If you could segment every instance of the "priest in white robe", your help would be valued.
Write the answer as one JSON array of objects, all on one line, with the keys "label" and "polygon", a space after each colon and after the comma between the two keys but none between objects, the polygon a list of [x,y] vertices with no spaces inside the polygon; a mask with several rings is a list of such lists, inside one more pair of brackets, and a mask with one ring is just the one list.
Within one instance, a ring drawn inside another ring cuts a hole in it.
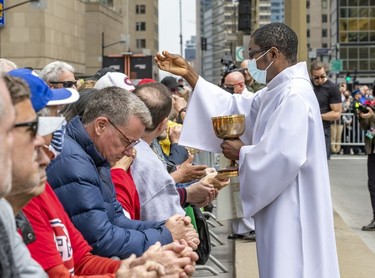
[{"label": "priest in white robe", "polygon": [[[257,234],[256,243],[260,277],[265,278],[277,278],[281,277],[296,278],[334,278],[340,276],[337,258],[329,177],[325,149],[325,144],[319,107],[310,82],[305,62],[297,63],[297,52],[298,38],[292,29],[282,23],[272,23],[262,27],[253,33],[249,46],[249,70],[254,79],[267,85],[252,98],[222,93],[220,88],[207,82],[196,74],[188,63],[179,56],[170,54],[165,51],[154,58],[160,68],[183,77],[194,89],[187,111],[179,144],[214,152],[223,152],[228,159],[239,159],[240,188],[245,218],[254,217]],[[232,114],[246,114],[246,130],[239,140],[221,140],[216,138],[212,128],[211,117]]]}]

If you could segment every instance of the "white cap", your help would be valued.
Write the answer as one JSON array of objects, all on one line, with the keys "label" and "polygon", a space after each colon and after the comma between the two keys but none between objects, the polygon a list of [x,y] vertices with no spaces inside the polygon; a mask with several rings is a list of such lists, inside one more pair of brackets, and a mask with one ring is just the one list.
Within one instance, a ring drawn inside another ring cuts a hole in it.
[{"label": "white cap", "polygon": [[53,93],[52,99],[48,100],[47,106],[52,106],[68,104],[76,102],[79,98],[79,96],[80,96],[78,91],[72,88],[60,88],[58,89],[52,89],[52,93]]},{"label": "white cap", "polygon": [[125,89],[129,91],[133,91],[135,88],[128,76],[123,73],[117,72],[108,72],[97,81],[94,87],[95,88],[100,90],[101,89],[113,86],[118,87]]},{"label": "white cap", "polygon": [[57,116],[58,117],[50,116],[39,116],[38,119],[38,132],[37,132],[40,136],[44,136],[52,133],[57,130],[64,124],[66,124],[65,117]]}]

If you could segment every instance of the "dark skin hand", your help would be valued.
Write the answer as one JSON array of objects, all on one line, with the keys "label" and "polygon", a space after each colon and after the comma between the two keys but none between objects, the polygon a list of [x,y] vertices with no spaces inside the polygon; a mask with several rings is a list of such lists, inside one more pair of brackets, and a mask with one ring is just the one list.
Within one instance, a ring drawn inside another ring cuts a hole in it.
[{"label": "dark skin hand", "polygon": [[168,72],[182,77],[188,82],[190,86],[194,89],[199,77],[198,75],[186,60],[181,57],[181,56],[176,54],[172,54],[167,51],[162,51],[162,53],[157,53],[154,60],[160,69]]},{"label": "dark skin hand", "polygon": [[236,160],[238,160],[241,147],[245,144],[239,139],[235,139],[237,140],[224,140],[221,144],[222,152],[227,159]]}]

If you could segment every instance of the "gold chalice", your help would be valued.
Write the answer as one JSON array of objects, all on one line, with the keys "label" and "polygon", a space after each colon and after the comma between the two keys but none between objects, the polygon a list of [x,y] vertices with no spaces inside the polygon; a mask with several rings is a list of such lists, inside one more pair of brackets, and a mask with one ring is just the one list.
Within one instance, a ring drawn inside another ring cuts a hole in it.
[{"label": "gold chalice", "polygon": [[[213,128],[217,137],[224,140],[238,139],[244,132],[245,128],[245,114],[236,114],[232,115],[212,117]],[[218,170],[218,175],[229,177],[238,176],[238,166],[235,160],[231,160],[230,165],[224,169]]]}]

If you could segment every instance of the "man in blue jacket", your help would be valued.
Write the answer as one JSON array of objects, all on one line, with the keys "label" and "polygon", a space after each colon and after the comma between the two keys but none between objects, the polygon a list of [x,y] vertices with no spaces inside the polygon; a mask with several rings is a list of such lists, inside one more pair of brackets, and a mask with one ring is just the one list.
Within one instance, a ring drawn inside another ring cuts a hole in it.
[{"label": "man in blue jacket", "polygon": [[146,127],[151,125],[151,119],[148,109],[139,98],[123,89],[116,87],[109,87],[102,90],[93,97],[87,106],[82,118],[75,117],[67,125],[63,148],[61,154],[51,162],[47,170],[48,180],[74,224],[93,248],[93,253],[101,256],[126,258],[132,254],[140,255],[150,246],[158,241],[165,244],[182,239],[186,240],[194,250],[199,242],[198,236],[190,222],[190,219],[180,215],[173,216],[165,222],[148,222],[131,220],[125,217],[121,206],[116,199],[115,192],[110,173],[110,167],[125,155],[132,156],[133,148],[138,142]]}]

